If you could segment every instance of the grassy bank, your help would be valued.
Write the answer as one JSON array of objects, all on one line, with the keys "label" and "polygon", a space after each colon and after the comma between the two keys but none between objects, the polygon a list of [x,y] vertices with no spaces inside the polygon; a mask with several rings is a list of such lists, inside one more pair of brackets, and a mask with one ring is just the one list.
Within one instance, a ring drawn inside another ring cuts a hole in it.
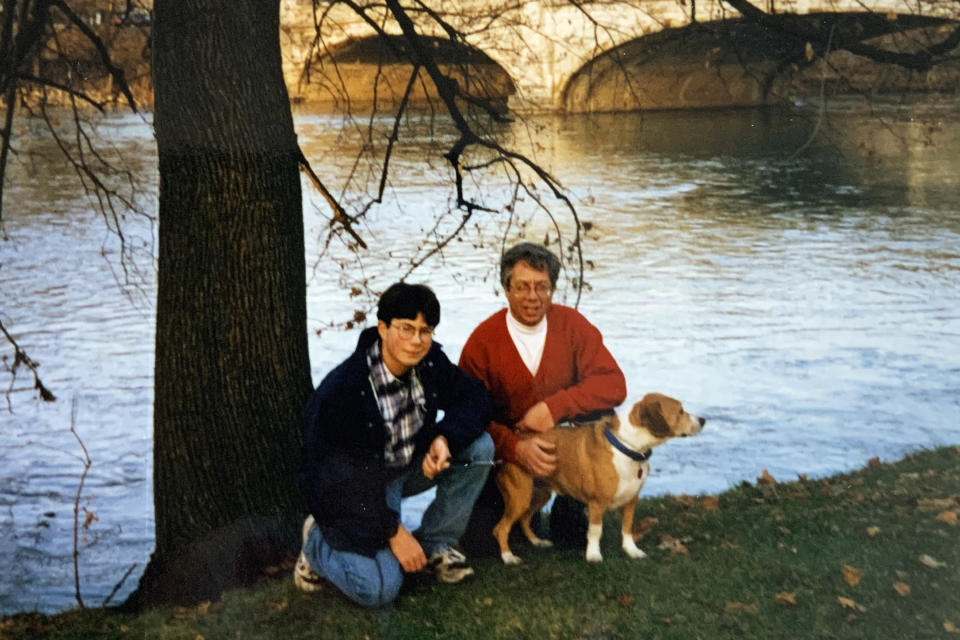
[{"label": "grassy bank", "polygon": [[505,567],[494,559],[473,561],[478,577],[465,585],[410,584],[394,606],[377,612],[358,609],[330,591],[311,595],[296,592],[288,574],[254,588],[228,593],[221,602],[188,608],[162,609],[135,616],[90,610],[53,616],[19,615],[0,621],[0,638],[128,638],[197,639],[396,638],[663,639],[944,638],[960,638],[960,524],[960,446],[917,453],[891,465],[874,461],[861,471],[821,480],[783,482],[767,477],[714,497],[666,497],[642,501],[638,511],[647,560],[630,561],[620,552],[613,517],[607,523],[602,565],[586,565],[580,551],[535,550],[521,545],[514,549],[527,561],[519,567]]}]

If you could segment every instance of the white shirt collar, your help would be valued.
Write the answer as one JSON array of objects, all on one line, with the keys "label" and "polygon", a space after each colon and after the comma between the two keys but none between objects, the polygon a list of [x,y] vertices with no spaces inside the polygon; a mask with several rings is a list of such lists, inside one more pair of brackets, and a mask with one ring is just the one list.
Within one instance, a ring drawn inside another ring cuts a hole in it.
[{"label": "white shirt collar", "polygon": [[537,325],[531,326],[525,325],[514,318],[508,309],[506,315],[506,323],[508,332],[522,360],[532,375],[536,375],[543,353],[547,331],[547,320],[545,315]]}]

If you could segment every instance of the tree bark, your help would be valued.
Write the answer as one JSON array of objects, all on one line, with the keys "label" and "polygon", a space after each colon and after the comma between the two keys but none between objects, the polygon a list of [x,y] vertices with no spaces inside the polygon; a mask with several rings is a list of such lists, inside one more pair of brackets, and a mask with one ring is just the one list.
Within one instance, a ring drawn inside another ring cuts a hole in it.
[{"label": "tree bark", "polygon": [[306,292],[299,154],[287,91],[283,81],[279,35],[279,0],[155,0],[153,34],[156,138],[159,158],[159,245],[154,418],[154,497],[156,513],[156,547],[131,606],[216,599],[223,589],[253,581],[261,569],[298,544],[296,523],[301,512],[296,480],[300,455],[300,411],[311,390],[306,323]]}]

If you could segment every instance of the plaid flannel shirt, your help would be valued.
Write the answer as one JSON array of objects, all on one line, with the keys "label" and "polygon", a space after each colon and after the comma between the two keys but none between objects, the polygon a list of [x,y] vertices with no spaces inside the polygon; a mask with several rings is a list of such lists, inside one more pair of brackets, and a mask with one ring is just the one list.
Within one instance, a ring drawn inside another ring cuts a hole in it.
[{"label": "plaid flannel shirt", "polygon": [[416,369],[412,368],[401,377],[394,376],[385,365],[381,353],[379,339],[372,344],[367,353],[367,360],[370,371],[370,379],[380,410],[389,434],[385,452],[386,464],[388,468],[403,468],[411,462],[415,446],[415,436],[423,425],[426,408],[425,396],[422,384],[416,374]]}]

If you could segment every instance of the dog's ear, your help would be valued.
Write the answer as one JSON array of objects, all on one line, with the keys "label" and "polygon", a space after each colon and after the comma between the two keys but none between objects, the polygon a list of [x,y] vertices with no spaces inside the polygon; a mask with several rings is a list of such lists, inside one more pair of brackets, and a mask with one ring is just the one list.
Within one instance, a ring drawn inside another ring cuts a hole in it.
[{"label": "dog's ear", "polygon": [[653,435],[663,438],[669,437],[672,433],[671,428],[666,419],[663,413],[662,401],[658,398],[641,403],[642,410],[641,419],[646,424],[648,429]]}]

